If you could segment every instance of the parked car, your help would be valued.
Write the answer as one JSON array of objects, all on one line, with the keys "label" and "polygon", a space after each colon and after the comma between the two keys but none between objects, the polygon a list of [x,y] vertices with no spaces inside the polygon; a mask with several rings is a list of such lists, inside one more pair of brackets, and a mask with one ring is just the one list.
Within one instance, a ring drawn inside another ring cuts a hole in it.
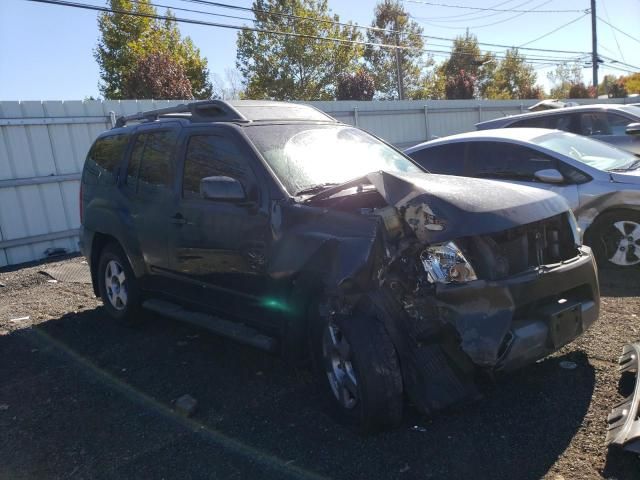
[{"label": "parked car", "polygon": [[600,263],[620,267],[632,267],[640,264],[640,159],[628,152],[596,140],[565,132],[534,128],[484,130],[454,135],[420,144],[405,150],[408,155],[430,172],[479,178],[487,178],[537,187],[558,193],[565,198],[575,214],[586,244],[591,246]]},{"label": "parked car", "polygon": [[520,128],[525,127],[557,129],[589,137],[606,142],[631,152],[636,155],[640,156],[640,107],[633,105],[596,104],[590,105],[574,106],[528,113],[495,119],[475,124],[478,130],[512,127]]},{"label": "parked car", "polygon": [[102,298],[106,313],[118,321],[137,322],[143,309],[195,324],[244,343],[282,354],[293,363],[309,357],[339,417],[370,431],[399,423],[405,395],[425,413],[477,396],[474,374],[478,371],[507,372],[539,360],[577,337],[598,318],[600,292],[590,248],[581,246],[573,217],[565,201],[553,192],[492,181],[430,175],[394,148],[359,129],[341,123],[311,107],[275,102],[240,102],[206,101],[120,118],[113,129],[100,135],[89,151],[82,176],[81,203],[82,213],[81,246],[91,268],[94,292]]},{"label": "parked car", "polygon": [[622,377],[619,382],[621,393],[628,396],[615,404],[611,412],[607,417],[608,427],[606,438],[606,445],[619,448],[640,455],[640,343],[624,345],[619,361],[619,366]]}]

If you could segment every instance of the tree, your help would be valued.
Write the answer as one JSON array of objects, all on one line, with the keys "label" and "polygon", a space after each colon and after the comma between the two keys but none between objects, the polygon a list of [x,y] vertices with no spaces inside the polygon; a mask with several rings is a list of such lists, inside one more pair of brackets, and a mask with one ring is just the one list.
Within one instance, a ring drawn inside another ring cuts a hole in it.
[{"label": "tree", "polygon": [[[201,57],[200,53],[189,37],[182,39],[176,22],[170,11],[165,12],[167,19],[150,18],[142,15],[157,15],[156,9],[146,0],[110,0],[110,8],[114,11],[101,13],[98,20],[101,37],[94,52],[94,56],[100,68],[101,83],[100,90],[106,99],[121,99],[130,98],[134,93],[126,90],[125,83],[132,75],[140,60],[155,54],[169,55],[174,63],[180,64],[189,81],[193,97],[201,99],[211,97],[212,88],[208,78],[207,59]],[[145,60],[150,63],[161,57],[154,60]]]},{"label": "tree", "polygon": [[630,93],[640,93],[640,72],[634,73],[624,77],[622,77],[622,81],[626,90]]},{"label": "tree", "polygon": [[[306,38],[245,30],[238,33],[237,44],[236,66],[244,78],[245,97],[256,99],[295,100],[327,100],[335,98],[335,86],[338,73],[356,71],[358,64],[358,59],[362,54],[362,45],[348,42],[362,40],[355,26],[341,26],[331,22],[339,22],[339,17],[330,13],[326,0],[254,0],[253,7],[255,18],[254,26],[258,29],[291,33],[310,36]],[[321,40],[309,37],[322,37],[338,39],[343,41]],[[290,16],[309,17],[308,21]]]},{"label": "tree", "polygon": [[494,70],[495,58],[491,53],[482,53],[479,47],[477,37],[467,31],[464,36],[458,36],[454,40],[450,57],[442,63],[438,69],[438,75],[443,76],[447,82],[450,77],[458,77],[456,81],[460,81],[460,72],[464,71],[469,76],[474,78],[474,89],[473,96],[464,98],[473,98],[476,96],[483,96],[490,81],[492,72]]},{"label": "tree", "polygon": [[577,63],[568,64],[559,64],[554,71],[547,73],[547,78],[554,84],[550,91],[550,96],[553,98],[563,99],[568,98],[583,98],[570,96],[570,91],[573,86],[582,84],[584,86],[582,71],[583,67]]},{"label": "tree", "polygon": [[446,99],[474,99],[476,78],[470,73],[463,70],[461,70],[456,74],[447,76],[446,81],[445,89]]},{"label": "tree", "polygon": [[341,73],[338,78],[336,93],[336,100],[372,100],[375,89],[375,85],[373,77],[368,71],[363,68],[354,73]]},{"label": "tree", "polygon": [[165,52],[149,53],[143,58],[138,59],[134,68],[126,73],[123,83],[123,90],[128,92],[128,98],[181,99],[193,99],[192,87],[183,65],[176,61],[172,56]]},{"label": "tree", "polygon": [[230,68],[225,68],[224,79],[219,75],[214,73],[212,77],[215,97],[216,96],[224,100],[236,100],[241,98],[245,95],[242,86],[242,78],[238,70]]},{"label": "tree", "polygon": [[423,70],[432,63],[431,59],[423,60],[423,52],[424,44],[422,36],[423,30],[416,22],[410,19],[402,4],[396,0],[385,0],[376,5],[374,22],[370,25],[377,30],[367,30],[367,42],[393,46],[398,45],[404,48],[382,47],[369,45],[365,47],[364,57],[370,70],[373,74],[376,87],[376,95],[382,99],[399,99],[398,64],[401,70],[403,98],[421,98],[424,93],[424,87],[427,80],[424,76]]},{"label": "tree", "polygon": [[571,85],[566,98],[574,99],[583,98],[591,98],[593,95],[589,88],[585,86],[586,85],[582,82]]},{"label": "tree", "polygon": [[614,82],[609,85],[608,94],[608,98],[624,98],[628,96],[628,92],[625,87],[624,83],[622,79],[618,79],[618,80]]},{"label": "tree", "polygon": [[492,81],[487,85],[486,92],[486,97],[494,99],[518,99],[537,98],[540,93],[540,89],[536,87],[535,83],[536,79],[536,74],[532,66],[527,64],[525,59],[515,48],[507,51],[504,58],[496,65]]}]

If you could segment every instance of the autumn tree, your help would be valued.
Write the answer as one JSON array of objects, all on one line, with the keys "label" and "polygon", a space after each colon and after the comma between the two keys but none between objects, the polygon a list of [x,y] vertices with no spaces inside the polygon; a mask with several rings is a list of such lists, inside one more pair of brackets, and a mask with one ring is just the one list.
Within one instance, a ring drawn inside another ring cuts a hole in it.
[{"label": "autumn tree", "polygon": [[[136,93],[127,90],[127,85],[131,85],[131,79],[134,71],[146,62],[148,69],[159,62],[169,62],[173,65],[178,64],[188,79],[193,97],[200,99],[211,98],[212,89],[208,77],[207,59],[201,57],[200,53],[189,37],[182,38],[175,20],[170,11],[166,12],[165,19],[153,18],[158,15],[154,6],[147,0],[109,0],[109,6],[112,11],[100,13],[98,20],[100,39],[94,51],[94,56],[99,66],[101,79],[100,90],[106,99],[121,99],[132,98]],[[177,70],[171,69],[171,76]]]},{"label": "autumn tree", "polygon": [[343,73],[339,75],[336,92],[336,100],[352,100],[369,101],[373,99],[375,88],[374,78],[367,70],[361,68],[353,73]]},{"label": "autumn tree", "polygon": [[383,99],[397,99],[401,97],[399,90],[399,77],[402,78],[402,98],[421,98],[424,94],[426,80],[424,69],[432,63],[431,58],[423,59],[424,42],[422,36],[423,30],[415,21],[411,20],[403,5],[398,0],[384,0],[375,7],[374,13],[375,17],[371,25],[372,29],[367,31],[367,42],[385,46],[369,45],[365,47],[364,57],[370,70],[374,76],[377,96]]},{"label": "autumn tree", "polygon": [[540,90],[535,84],[537,76],[532,66],[526,63],[525,57],[520,54],[517,49],[510,49],[505,53],[505,58],[499,61],[492,74],[492,81],[487,85],[486,92],[487,98],[496,99],[518,99],[539,98]]},{"label": "autumn tree", "polygon": [[476,96],[483,97],[490,81],[492,73],[495,68],[495,57],[490,53],[482,53],[476,36],[467,31],[464,36],[458,36],[454,40],[450,57],[441,64],[438,69],[438,75],[444,77],[445,81],[449,84],[449,79],[454,78],[452,85],[458,82],[463,82],[468,81],[460,77],[460,72],[465,72],[466,77],[473,77],[474,91],[472,97],[463,97],[466,98],[473,98]]},{"label": "autumn tree", "polygon": [[[335,98],[336,79],[340,73],[356,71],[362,52],[362,45],[350,42],[362,40],[356,26],[341,26],[336,24],[339,20],[339,16],[331,14],[326,0],[254,0],[253,7],[255,18],[254,26],[261,31],[244,30],[238,33],[237,44],[236,66],[244,78],[245,97],[255,99],[296,100],[327,100]],[[267,30],[282,32],[286,34],[266,33]],[[317,37],[328,38],[323,41]]]},{"label": "autumn tree", "polygon": [[608,87],[607,93],[609,98],[624,98],[628,96],[628,92],[626,88],[622,79],[618,79],[617,81],[611,83]]},{"label": "autumn tree", "polygon": [[149,53],[144,57],[138,59],[135,66],[124,75],[123,90],[128,93],[128,98],[141,99],[193,99],[192,87],[183,65],[176,61],[172,56],[165,52]]},{"label": "autumn tree", "polygon": [[471,73],[461,70],[456,74],[448,75],[446,79],[445,90],[446,99],[473,99],[475,92],[475,86],[476,78]]},{"label": "autumn tree", "polygon": [[622,77],[622,82],[626,90],[630,93],[640,93],[640,72],[636,72],[638,73],[633,73],[629,75]]},{"label": "autumn tree", "polygon": [[[577,63],[569,63],[567,64],[558,64],[554,71],[547,73],[547,78],[553,85],[550,91],[550,96],[553,98],[563,99],[570,98],[583,98],[571,96],[570,91],[572,87],[581,84],[584,86],[584,83],[582,71],[583,67]],[[577,89],[575,93],[578,93]]]},{"label": "autumn tree", "polygon": [[574,99],[585,98],[591,98],[593,95],[589,88],[582,82],[570,85],[570,87],[566,98]]}]

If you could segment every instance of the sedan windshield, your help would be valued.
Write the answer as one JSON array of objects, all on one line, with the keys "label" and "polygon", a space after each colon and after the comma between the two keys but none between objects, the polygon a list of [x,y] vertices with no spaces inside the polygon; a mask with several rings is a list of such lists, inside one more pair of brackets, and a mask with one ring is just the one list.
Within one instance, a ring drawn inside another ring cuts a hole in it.
[{"label": "sedan windshield", "polygon": [[349,126],[296,124],[292,125],[254,125],[244,130],[290,194],[312,193],[324,187],[343,183],[375,171],[381,170],[398,173],[419,173],[424,172],[400,153],[363,131]]},{"label": "sedan windshield", "polygon": [[572,158],[599,170],[624,170],[636,167],[639,159],[634,155],[628,152],[609,145],[605,143],[578,135],[564,132],[553,132],[532,139],[531,141],[539,146],[547,148],[553,151]]}]

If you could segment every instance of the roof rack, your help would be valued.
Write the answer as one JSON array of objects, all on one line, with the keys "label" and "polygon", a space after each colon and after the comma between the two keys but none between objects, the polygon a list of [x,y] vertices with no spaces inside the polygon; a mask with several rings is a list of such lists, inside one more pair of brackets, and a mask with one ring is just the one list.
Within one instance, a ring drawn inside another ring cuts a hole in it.
[{"label": "roof rack", "polygon": [[248,122],[249,120],[236,109],[228,103],[220,100],[205,100],[154,110],[147,111],[125,116],[118,117],[115,123],[115,128],[122,127],[131,122],[149,122],[158,120],[160,118],[188,118],[192,121],[196,122],[219,121],[229,121]]}]

